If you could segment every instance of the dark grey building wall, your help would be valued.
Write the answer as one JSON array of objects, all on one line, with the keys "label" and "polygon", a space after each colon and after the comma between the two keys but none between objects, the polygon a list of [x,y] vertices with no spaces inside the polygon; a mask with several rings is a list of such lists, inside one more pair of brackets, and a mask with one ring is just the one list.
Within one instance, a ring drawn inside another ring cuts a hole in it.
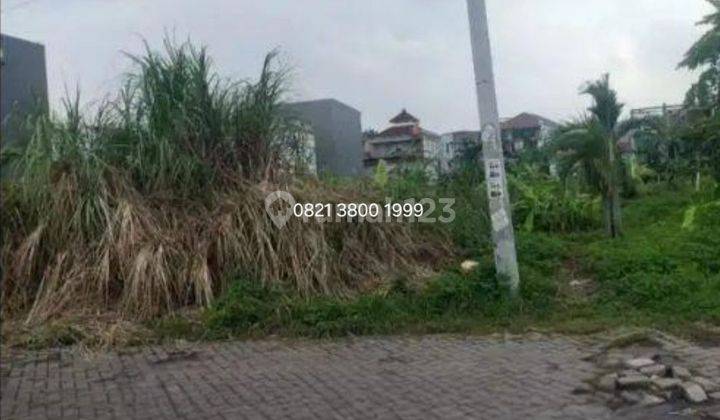
[{"label": "dark grey building wall", "polygon": [[363,156],[362,141],[361,112],[335,99],[322,99],[311,101],[292,103],[287,105],[288,115],[304,121],[312,126],[315,137],[318,174],[328,173],[340,176],[360,176],[362,172],[362,160]]},{"label": "dark grey building wall", "polygon": [[2,125],[2,146],[6,145],[13,141],[13,125],[10,120],[11,111],[15,111],[20,115],[28,112],[38,105],[47,107],[47,83],[44,46],[40,44],[5,35],[0,35],[0,45],[2,49],[2,63],[0,67],[0,121]]}]

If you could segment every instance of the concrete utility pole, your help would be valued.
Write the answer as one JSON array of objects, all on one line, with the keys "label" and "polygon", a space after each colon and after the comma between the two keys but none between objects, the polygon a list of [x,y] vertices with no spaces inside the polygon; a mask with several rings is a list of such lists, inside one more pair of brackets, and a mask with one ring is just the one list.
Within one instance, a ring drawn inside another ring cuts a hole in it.
[{"label": "concrete utility pole", "polygon": [[492,236],[495,248],[495,260],[497,272],[508,277],[511,294],[516,297],[519,287],[519,273],[516,253],[514,231],[512,223],[510,202],[508,193],[497,105],[487,18],[485,0],[467,0],[475,76],[483,155],[492,227]]}]

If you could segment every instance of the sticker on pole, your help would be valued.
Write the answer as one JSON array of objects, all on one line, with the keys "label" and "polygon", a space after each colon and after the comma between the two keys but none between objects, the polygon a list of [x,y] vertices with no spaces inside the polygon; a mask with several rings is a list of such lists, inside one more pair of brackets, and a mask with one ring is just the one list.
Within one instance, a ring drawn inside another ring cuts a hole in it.
[{"label": "sticker on pole", "polygon": [[496,212],[494,212],[491,216],[492,227],[494,231],[499,231],[505,229],[509,224],[509,219],[504,209],[501,209]]},{"label": "sticker on pole", "polygon": [[486,150],[496,152],[498,149],[497,135],[497,131],[494,124],[488,123],[483,126],[481,133],[481,138],[483,147]]},{"label": "sticker on pole", "polygon": [[488,195],[490,199],[501,199],[503,196],[503,188],[501,180],[494,180],[490,179],[488,182]]},{"label": "sticker on pole", "polygon": [[488,179],[492,180],[494,179],[498,180],[502,180],[503,176],[503,172],[502,165],[499,159],[488,159],[486,167]]}]

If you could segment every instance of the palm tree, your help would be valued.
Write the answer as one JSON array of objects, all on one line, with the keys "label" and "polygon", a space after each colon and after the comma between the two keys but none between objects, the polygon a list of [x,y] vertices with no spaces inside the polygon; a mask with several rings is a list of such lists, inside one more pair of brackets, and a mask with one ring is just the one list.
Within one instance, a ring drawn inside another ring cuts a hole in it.
[{"label": "palm tree", "polygon": [[609,75],[605,74],[599,80],[587,83],[581,90],[581,94],[586,94],[592,96],[593,104],[589,109],[589,115],[579,121],[567,124],[560,128],[554,146],[560,157],[560,174],[565,179],[574,174],[579,175],[590,189],[602,196],[605,230],[609,237],[618,237],[621,233],[622,223],[620,201],[620,189],[624,168],[621,159],[617,158],[618,154],[617,145],[619,138],[638,126],[637,121],[629,120],[620,123],[619,119],[624,105],[617,100],[617,93],[609,86]]}]

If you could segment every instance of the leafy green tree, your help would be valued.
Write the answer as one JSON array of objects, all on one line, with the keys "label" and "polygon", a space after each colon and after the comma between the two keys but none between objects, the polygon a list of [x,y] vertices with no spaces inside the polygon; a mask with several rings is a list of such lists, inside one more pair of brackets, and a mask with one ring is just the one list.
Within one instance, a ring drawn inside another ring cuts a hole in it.
[{"label": "leafy green tree", "polygon": [[706,0],[716,9],[696,24],[703,26],[710,26],[709,30],[703,34],[699,40],[686,52],[684,59],[680,62],[679,67],[694,70],[699,69],[703,70],[698,80],[687,93],[686,104],[692,106],[717,112],[720,107],[720,0]]},{"label": "leafy green tree", "polygon": [[517,159],[511,160],[508,161],[508,170],[521,172],[528,166],[530,166],[544,175],[552,175],[552,170],[551,168],[554,162],[554,157],[552,147],[542,146],[544,147],[527,147],[517,153]]},{"label": "leafy green tree", "polygon": [[686,106],[692,117],[688,128],[682,136],[692,150],[695,171],[696,187],[699,187],[700,173],[703,168],[708,168],[717,181],[720,181],[720,114],[720,0],[706,0],[715,9],[696,24],[710,28],[690,47],[678,67],[702,71],[697,82],[692,85],[686,96]]},{"label": "leafy green tree", "polygon": [[453,170],[453,175],[457,178],[464,179],[474,185],[481,183],[484,179],[484,166],[481,161],[482,157],[482,147],[480,143],[472,143],[461,149],[458,155],[453,158],[450,165]]},{"label": "leafy green tree", "polygon": [[558,151],[561,177],[567,180],[572,175],[578,175],[591,190],[602,196],[604,221],[606,232],[611,238],[621,235],[622,225],[620,198],[621,182],[624,175],[624,167],[617,145],[619,139],[637,125],[637,121],[629,120],[620,123],[619,119],[624,105],[618,101],[616,92],[610,88],[609,75],[606,74],[597,81],[589,82],[581,89],[581,93],[592,97],[593,103],[589,109],[589,115],[580,121],[567,124],[560,128],[553,147]]},{"label": "leafy green tree", "polygon": [[688,154],[687,146],[681,138],[683,126],[678,119],[666,116],[644,118],[642,127],[634,134],[638,157],[648,167],[655,173],[657,181],[662,181],[673,185],[678,178],[687,173],[689,163],[687,158]]},{"label": "leafy green tree", "polygon": [[699,189],[700,177],[701,171],[704,169],[708,170],[715,180],[720,183],[720,112],[710,116],[702,117],[697,121],[687,126],[680,134],[681,138],[691,154],[690,159],[694,172],[696,189]]}]

